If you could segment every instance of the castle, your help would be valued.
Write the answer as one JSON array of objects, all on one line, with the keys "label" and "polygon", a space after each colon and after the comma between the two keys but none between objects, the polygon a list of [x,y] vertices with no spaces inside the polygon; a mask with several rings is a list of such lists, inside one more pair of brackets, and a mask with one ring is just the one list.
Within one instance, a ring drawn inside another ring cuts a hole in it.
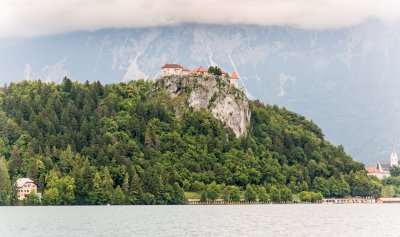
[{"label": "castle", "polygon": [[[178,64],[165,64],[161,69],[161,77],[170,76],[186,76],[190,75],[195,76],[208,76],[209,74],[209,70],[207,70],[202,66],[199,67],[190,71],[189,69]],[[235,72],[230,75],[222,69],[220,69],[221,78],[227,81],[232,85],[237,88],[238,88],[238,81],[239,77]]]}]

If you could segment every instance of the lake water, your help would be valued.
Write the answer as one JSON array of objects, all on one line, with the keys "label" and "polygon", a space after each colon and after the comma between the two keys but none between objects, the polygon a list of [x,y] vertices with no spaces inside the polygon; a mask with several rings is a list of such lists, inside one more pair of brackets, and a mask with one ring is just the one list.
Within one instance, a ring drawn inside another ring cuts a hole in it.
[{"label": "lake water", "polygon": [[400,205],[392,204],[360,204],[326,205],[322,204],[304,205],[257,205],[197,206],[84,206],[58,207],[0,207],[0,237],[27,236],[72,236],[183,236],[314,236],[400,236]]}]

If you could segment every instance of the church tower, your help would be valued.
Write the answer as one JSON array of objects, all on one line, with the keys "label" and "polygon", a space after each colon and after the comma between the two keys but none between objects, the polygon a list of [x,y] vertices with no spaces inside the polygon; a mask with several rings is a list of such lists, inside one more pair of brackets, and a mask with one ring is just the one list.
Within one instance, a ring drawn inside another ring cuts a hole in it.
[{"label": "church tower", "polygon": [[393,142],[393,146],[392,151],[390,158],[390,166],[392,167],[394,166],[398,166],[398,157],[396,151],[395,142]]}]

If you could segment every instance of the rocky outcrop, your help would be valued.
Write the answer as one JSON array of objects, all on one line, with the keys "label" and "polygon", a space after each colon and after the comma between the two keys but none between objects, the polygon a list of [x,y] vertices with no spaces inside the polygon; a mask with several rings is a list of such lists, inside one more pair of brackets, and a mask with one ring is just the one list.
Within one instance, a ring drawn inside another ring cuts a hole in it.
[{"label": "rocky outcrop", "polygon": [[250,113],[248,100],[243,91],[239,90],[223,80],[214,77],[188,76],[182,77],[165,77],[159,80],[159,84],[167,90],[171,98],[176,98],[181,95],[187,95],[187,105],[197,110],[203,108],[208,109],[212,114],[212,115],[223,123],[235,133],[237,137],[246,136],[248,132],[248,128],[250,121]]}]

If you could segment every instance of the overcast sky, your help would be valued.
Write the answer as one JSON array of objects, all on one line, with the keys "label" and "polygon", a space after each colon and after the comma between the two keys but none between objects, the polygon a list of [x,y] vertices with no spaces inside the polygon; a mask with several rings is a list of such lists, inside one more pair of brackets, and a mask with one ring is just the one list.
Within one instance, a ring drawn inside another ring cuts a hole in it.
[{"label": "overcast sky", "polygon": [[234,24],[238,23],[268,25],[295,25],[299,27],[310,29],[319,29],[343,27],[354,25],[362,22],[370,18],[378,18],[389,24],[399,22],[400,16],[400,0],[0,0],[0,37],[37,36],[85,30],[91,31],[105,28],[122,27],[145,27],[150,26],[173,25],[183,23],[197,23]]}]

